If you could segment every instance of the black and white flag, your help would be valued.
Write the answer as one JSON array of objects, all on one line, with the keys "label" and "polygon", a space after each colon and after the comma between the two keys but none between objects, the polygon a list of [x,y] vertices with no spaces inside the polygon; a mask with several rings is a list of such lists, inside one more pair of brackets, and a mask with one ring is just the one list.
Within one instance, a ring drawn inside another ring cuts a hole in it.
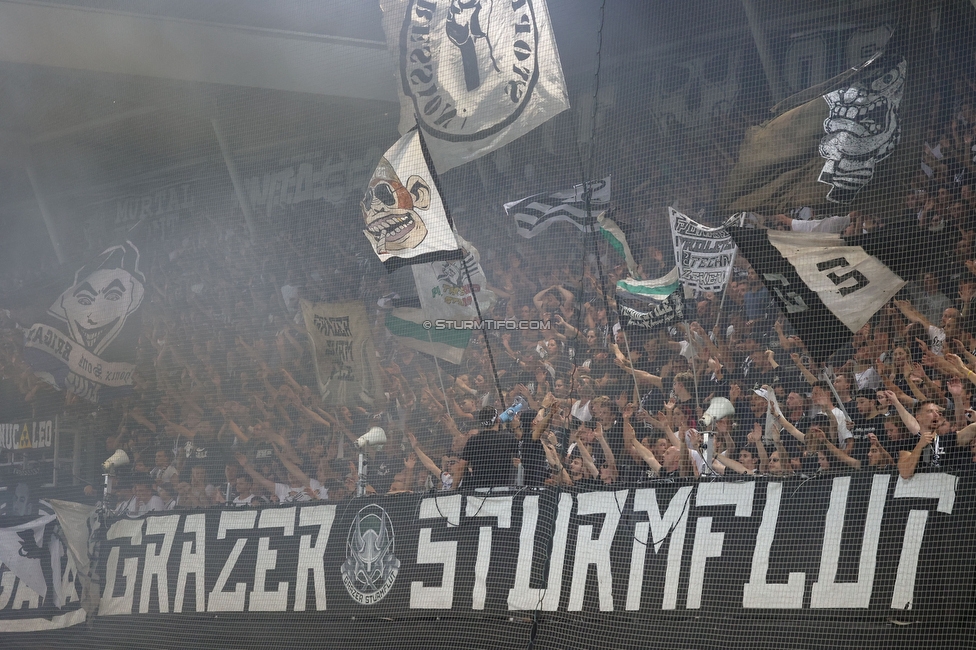
[{"label": "black and white flag", "polygon": [[514,140],[569,108],[568,95],[545,0],[380,0],[387,43],[397,62],[401,110],[400,133],[405,133],[418,122],[427,137],[433,162],[439,173],[474,160]]},{"label": "black and white flag", "polygon": [[683,301],[680,289],[662,299],[647,303],[640,303],[632,301],[626,301],[618,297],[618,310],[621,326],[626,330],[636,331],[645,330],[654,330],[680,321],[684,318],[683,313]]},{"label": "black and white flag", "polygon": [[723,290],[730,277],[736,254],[736,246],[724,227],[714,228],[703,226],[673,208],[669,207],[670,220],[675,259],[680,281],[684,286],[703,291],[719,292]]},{"label": "black and white flag", "polygon": [[45,565],[51,567],[51,549],[45,542],[47,526],[56,520],[56,515],[45,515],[29,522],[11,526],[0,526],[0,565],[4,565],[17,577],[42,598],[46,597],[48,581],[45,576]]},{"label": "black and white flag", "polygon": [[728,227],[728,231],[738,246],[741,254],[748,260],[806,345],[815,361],[824,361],[844,342],[859,329],[907,283],[902,278],[862,247],[853,245],[835,233],[805,233]]},{"label": "black and white flag", "polygon": [[553,223],[560,222],[570,223],[583,232],[595,232],[600,230],[598,219],[601,212],[608,207],[610,201],[611,185],[609,176],[601,180],[588,183],[590,194],[589,212],[587,212],[585,185],[580,185],[568,190],[533,195],[504,205],[506,213],[514,217],[518,234],[526,238],[532,238],[548,229]]},{"label": "black and white flag", "polygon": [[406,134],[384,154],[371,177],[361,204],[365,226],[364,233],[379,258],[390,272],[404,265],[463,258],[463,252],[458,244],[432,170],[429,165],[418,130],[414,129]]},{"label": "black and white flag", "polygon": [[24,357],[38,377],[60,390],[66,390],[94,403],[103,403],[129,395],[132,391],[132,377],[135,366],[135,350],[138,337],[140,308],[144,300],[146,279],[140,265],[140,251],[130,240],[122,244],[108,248],[77,271],[73,282],[57,297],[44,316],[26,330]]},{"label": "black and white flag", "polygon": [[807,91],[790,98],[800,102],[764,124],[749,129],[740,148],[738,161],[730,174],[719,199],[719,209],[728,212],[742,211],[775,214],[800,206],[809,206],[820,212],[851,204],[862,189],[883,170],[882,163],[892,155],[901,138],[899,110],[908,73],[905,58],[879,53],[864,63],[822,84],[813,96]]}]

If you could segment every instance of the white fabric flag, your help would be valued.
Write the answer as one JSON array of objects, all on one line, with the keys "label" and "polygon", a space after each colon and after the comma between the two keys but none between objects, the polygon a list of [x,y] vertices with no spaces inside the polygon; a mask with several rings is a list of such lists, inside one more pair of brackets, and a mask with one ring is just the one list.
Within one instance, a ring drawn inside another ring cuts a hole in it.
[{"label": "white fabric flag", "polygon": [[477,319],[477,312],[472,297],[465,266],[470,274],[471,282],[483,315],[495,304],[495,294],[487,289],[487,280],[484,272],[480,265],[480,255],[475,247],[458,235],[457,240],[466,254],[462,260],[441,261],[411,266],[422,308],[429,319],[472,320]]},{"label": "white fabric flag", "polygon": [[380,0],[388,47],[396,60],[401,108],[400,133],[405,133],[419,122],[427,137],[434,165],[440,173],[478,158],[514,140],[569,108],[568,95],[545,0],[478,0],[461,2],[448,0]]},{"label": "white fabric flag", "polygon": [[20,525],[0,528],[0,564],[6,565],[14,575],[43,598],[47,596],[47,584],[42,566],[42,561],[50,561],[49,549],[44,549],[44,532],[47,525],[56,519],[56,515],[46,515]]},{"label": "white fabric flag", "polygon": [[724,227],[712,228],[701,225],[673,208],[669,208],[670,220],[676,263],[683,286],[706,291],[721,292],[729,279],[736,255],[736,245]]},{"label": "white fabric flag", "polygon": [[854,333],[858,330],[907,283],[880,261],[858,246],[851,246],[837,233],[802,233],[775,231],[770,230],[767,234],[770,242],[795,269],[797,274],[835,316]]},{"label": "white fabric flag", "polygon": [[364,233],[379,258],[390,272],[404,265],[417,264],[448,259],[460,259],[462,255],[449,221],[445,207],[422,149],[419,132],[415,129],[410,131],[385,153],[373,174],[361,203],[365,226]]}]

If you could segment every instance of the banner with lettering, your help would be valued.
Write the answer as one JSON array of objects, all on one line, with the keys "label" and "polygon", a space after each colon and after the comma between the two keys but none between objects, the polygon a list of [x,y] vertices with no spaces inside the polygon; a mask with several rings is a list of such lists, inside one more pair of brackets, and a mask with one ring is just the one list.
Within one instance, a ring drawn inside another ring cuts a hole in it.
[{"label": "banner with lettering", "polygon": [[53,630],[78,624],[86,621],[86,611],[82,607],[83,588],[75,563],[67,552],[58,533],[60,529],[53,514],[32,517],[0,517],[0,639],[8,634]]},{"label": "banner with lettering", "polygon": [[712,228],[701,225],[673,208],[669,207],[669,211],[676,266],[678,267],[680,279],[684,286],[703,291],[721,292],[729,280],[736,253],[736,245],[724,227]]},{"label": "banner with lettering", "polygon": [[308,335],[313,347],[317,379],[322,398],[328,404],[356,405],[370,407],[383,402],[384,394],[374,351],[370,323],[363,305],[358,302],[328,303],[312,303],[302,300],[301,306]]},{"label": "banner with lettering", "polygon": [[146,280],[140,260],[140,250],[129,240],[121,244],[111,246],[79,268],[70,284],[56,297],[44,316],[26,330],[24,357],[39,378],[60,390],[69,391],[97,405],[127,396],[132,392],[132,376],[135,366],[135,347],[137,341]]},{"label": "banner with lettering", "polygon": [[[107,522],[94,540],[93,572],[102,588],[90,635],[119,635],[132,645],[162,633],[176,646],[205,632],[208,642],[230,647],[256,643],[304,626],[327,627],[332,642],[355,637],[363,648],[384,646],[384,619],[395,619],[398,632],[424,624],[412,647],[445,647],[461,626],[472,634],[465,647],[482,648],[503,621],[533,620],[533,612],[545,612],[547,647],[575,647],[570,637],[627,618],[614,647],[628,647],[668,626],[672,645],[690,644],[704,630],[719,630],[732,616],[742,622],[742,633],[772,632],[805,617],[817,631],[842,619],[865,626],[910,615],[924,637],[954,618],[972,614],[974,478],[937,473],[919,474],[908,482],[891,473],[863,473],[791,480],[654,481],[606,491],[548,490],[511,492],[407,494],[281,507],[174,511]],[[880,635],[832,642],[835,647],[890,647]],[[14,614],[0,592],[0,618]],[[452,624],[443,627],[430,623],[443,617]]]}]

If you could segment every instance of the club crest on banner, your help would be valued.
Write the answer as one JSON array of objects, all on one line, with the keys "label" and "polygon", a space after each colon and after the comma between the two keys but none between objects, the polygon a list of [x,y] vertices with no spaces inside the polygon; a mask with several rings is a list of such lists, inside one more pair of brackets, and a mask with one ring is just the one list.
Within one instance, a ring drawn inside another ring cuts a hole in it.
[{"label": "club crest on banner", "polygon": [[346,551],[346,559],[341,568],[343,582],[351,597],[357,602],[364,605],[371,605],[379,602],[388,594],[396,580],[400,566],[400,560],[394,556],[394,532],[392,522],[386,511],[380,506],[371,504],[363,508],[358,512],[351,525],[347,536]]}]

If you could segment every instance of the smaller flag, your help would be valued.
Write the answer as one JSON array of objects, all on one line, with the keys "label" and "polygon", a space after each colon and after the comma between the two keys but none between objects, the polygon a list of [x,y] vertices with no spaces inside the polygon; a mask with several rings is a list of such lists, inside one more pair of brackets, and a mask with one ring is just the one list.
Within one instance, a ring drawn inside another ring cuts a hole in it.
[{"label": "smaller flag", "polygon": [[379,258],[390,272],[404,265],[461,258],[463,254],[457,244],[448,213],[437,186],[434,175],[423,149],[419,132],[413,128],[383,155],[370,180],[361,204],[365,226],[364,233]]},{"label": "smaller flag", "polygon": [[[480,263],[480,256],[475,246],[458,235],[457,239],[465,255],[463,259],[428,263],[411,266],[422,310],[431,318],[458,320],[474,320],[479,315],[473,301],[476,297],[482,314],[487,313],[495,303],[496,299],[494,293],[487,289],[487,279]],[[472,285],[475,292],[472,296]]]},{"label": "smaller flag", "polygon": [[519,235],[526,238],[532,238],[548,229],[553,223],[560,222],[570,223],[583,232],[596,232],[599,228],[598,215],[609,205],[611,188],[609,176],[604,179],[586,184],[590,192],[590,204],[588,213],[585,194],[586,187],[581,185],[569,190],[534,195],[504,205],[507,214],[514,217]]},{"label": "smaller flag", "polygon": [[631,277],[635,278],[639,278],[639,274],[636,263],[632,255],[629,245],[623,232],[612,219],[606,216],[606,210],[597,215],[597,220],[600,227],[600,233],[613,249],[624,259]]},{"label": "smaller flag", "polygon": [[401,345],[436,357],[454,364],[460,364],[472,334],[472,329],[447,329],[435,328],[433,320],[424,310],[412,308],[397,308],[387,315],[385,326],[398,340]]},{"label": "smaller flag", "polygon": [[836,233],[802,233],[730,227],[729,231],[745,257],[755,270],[817,362],[825,361],[845,341],[864,324],[906,284],[904,280],[860,246],[851,245]]},{"label": "smaller flag", "polygon": [[654,330],[683,320],[683,300],[680,292],[676,290],[670,294],[649,304],[642,304],[638,303],[630,304],[622,300],[618,300],[618,310],[621,326],[626,330]]},{"label": "smaller flag", "polygon": [[327,404],[335,404],[371,406],[382,402],[385,398],[374,351],[370,321],[361,302],[325,303],[315,304],[302,299],[301,306],[307,333],[312,344],[316,374],[322,399]]},{"label": "smaller flag", "polygon": [[669,206],[670,221],[676,262],[680,280],[684,286],[704,291],[718,292],[723,290],[729,279],[736,255],[736,245],[724,227],[714,228],[703,226]]},{"label": "smaller flag", "polygon": [[676,265],[669,273],[660,278],[648,280],[637,280],[630,278],[619,280],[616,284],[616,293],[620,297],[638,300],[650,300],[663,301],[680,287],[679,273]]}]

